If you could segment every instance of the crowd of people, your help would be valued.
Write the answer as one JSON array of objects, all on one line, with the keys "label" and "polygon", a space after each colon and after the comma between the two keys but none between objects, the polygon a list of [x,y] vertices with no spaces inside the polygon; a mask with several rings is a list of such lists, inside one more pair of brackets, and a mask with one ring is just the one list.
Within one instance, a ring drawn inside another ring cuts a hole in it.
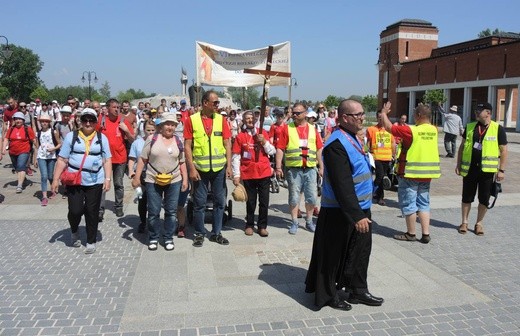
[{"label": "crowd of people", "polygon": [[[271,178],[275,177],[286,182],[290,215],[289,234],[297,234],[302,216],[300,209],[302,197],[305,205],[305,230],[315,233],[311,261],[306,280],[306,292],[315,293],[315,304],[349,311],[351,304],[382,305],[385,299],[371,295],[368,289],[367,272],[372,244],[372,202],[385,206],[384,191],[388,172],[394,164],[397,177],[399,206],[405,219],[406,231],[393,237],[398,240],[430,243],[430,181],[441,177],[436,126],[431,124],[431,108],[419,103],[413,114],[414,125],[407,125],[407,114],[394,123],[390,122],[391,103],[387,102],[377,114],[377,124],[366,128],[364,107],[356,100],[343,100],[338,107],[327,110],[323,104],[317,104],[316,111],[300,102],[284,109],[269,107],[243,111],[220,107],[219,97],[214,90],[203,93],[200,106],[191,109],[184,99],[178,103],[164,100],[155,108],[141,101],[137,106],[111,99],[104,103],[86,100],[81,103],[71,95],[62,107],[56,100],[46,104],[37,99],[29,104],[10,98],[3,110],[0,159],[8,152],[17,181],[16,193],[23,192],[26,175],[32,175],[34,167],[39,169],[41,178],[41,206],[47,206],[59,193],[68,200],[68,219],[71,230],[71,246],[82,246],[78,229],[81,217],[85,217],[87,236],[85,254],[95,253],[98,224],[104,220],[106,192],[114,187],[114,212],[117,217],[123,217],[124,179],[128,175],[137,194],[140,223],[137,232],[148,234],[148,250],[155,251],[161,243],[167,251],[175,250],[174,237],[185,237],[186,215],[185,205],[190,194],[193,205],[193,247],[201,248],[207,240],[222,245],[230,245],[222,230],[227,193],[226,180],[231,179],[236,188],[243,189],[246,203],[245,235],[268,237],[268,216]],[[491,183],[504,180],[507,157],[507,140],[504,128],[491,119],[492,105],[480,102],[475,109],[475,121],[463,127],[454,105],[446,114],[445,139],[447,157],[456,157],[456,174],[463,176],[460,234],[468,232],[468,216],[478,189],[478,212],[474,233],[484,235],[483,220],[489,205]],[[204,225],[207,199],[210,192],[213,204],[211,230],[208,235]],[[416,218],[421,224],[421,239],[416,238]],[[456,152],[457,133],[464,139]],[[257,202],[259,210],[255,224]],[[164,220],[159,219],[164,208]]]}]

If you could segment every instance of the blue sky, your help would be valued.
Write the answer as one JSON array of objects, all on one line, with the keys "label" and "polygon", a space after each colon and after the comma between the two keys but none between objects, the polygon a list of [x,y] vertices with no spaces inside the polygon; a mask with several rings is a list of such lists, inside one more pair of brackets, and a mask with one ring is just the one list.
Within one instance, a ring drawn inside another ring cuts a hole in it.
[{"label": "blue sky", "polygon": [[[47,87],[80,85],[83,71],[95,71],[100,81],[94,86],[99,88],[102,82],[108,81],[113,93],[130,88],[165,94],[181,93],[180,81],[181,67],[187,68],[190,85],[195,73],[195,41],[201,41],[236,49],[252,49],[287,41],[291,41],[291,64],[293,76],[298,82],[298,87],[292,90],[293,99],[323,100],[329,94],[341,96],[377,94],[377,72],[374,65],[378,57],[379,33],[389,25],[406,18],[427,20],[439,29],[439,47],[477,38],[479,31],[487,28],[520,33],[520,0],[426,1],[338,1],[307,1],[266,0],[262,1],[175,1],[69,0],[33,1],[3,1],[0,34],[8,37],[9,42],[33,50],[45,64],[40,74]],[[287,100],[287,88],[272,88],[271,95]]]}]

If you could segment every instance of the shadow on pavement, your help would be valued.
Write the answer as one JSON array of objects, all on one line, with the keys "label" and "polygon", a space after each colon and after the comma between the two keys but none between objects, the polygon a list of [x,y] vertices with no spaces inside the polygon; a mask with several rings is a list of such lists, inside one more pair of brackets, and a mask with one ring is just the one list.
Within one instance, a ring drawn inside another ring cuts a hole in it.
[{"label": "shadow on pavement", "polygon": [[[53,243],[60,242],[64,244],[66,246],[70,246],[71,242],[71,235],[70,226],[69,228],[63,229],[57,232],[49,239],[49,243]],[[80,237],[82,241],[82,242],[86,242],[86,234],[85,227],[81,225],[80,224],[78,231],[80,233]],[[100,230],[98,230],[96,239],[98,243],[99,242],[103,240],[103,236]]]}]

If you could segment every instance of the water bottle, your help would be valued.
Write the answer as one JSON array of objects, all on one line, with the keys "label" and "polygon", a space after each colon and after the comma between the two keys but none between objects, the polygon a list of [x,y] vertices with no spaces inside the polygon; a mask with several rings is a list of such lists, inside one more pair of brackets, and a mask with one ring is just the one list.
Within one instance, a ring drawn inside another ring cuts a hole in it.
[{"label": "water bottle", "polygon": [[141,187],[140,186],[136,188],[135,189],[135,194],[134,203],[138,203],[138,200],[142,199],[143,192]]}]

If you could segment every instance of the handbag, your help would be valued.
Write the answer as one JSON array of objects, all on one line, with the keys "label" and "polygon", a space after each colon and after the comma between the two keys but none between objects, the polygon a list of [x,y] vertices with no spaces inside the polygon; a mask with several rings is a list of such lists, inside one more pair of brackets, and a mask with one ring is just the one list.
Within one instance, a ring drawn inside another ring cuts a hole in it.
[{"label": "handbag", "polygon": [[[81,181],[82,177],[81,173],[85,160],[86,160],[87,152],[85,152],[80,166],[78,171],[74,172],[72,172],[68,171],[68,165],[60,175],[60,181],[62,185],[69,186],[77,186],[81,185]],[[91,145],[92,144],[94,137],[91,141]]]},{"label": "handbag", "polygon": [[495,174],[494,180],[491,186],[490,196],[494,198],[492,204],[487,206],[488,209],[492,209],[493,208],[498,197],[498,194],[502,192],[502,190],[501,183],[497,182],[496,177],[496,175]]}]

